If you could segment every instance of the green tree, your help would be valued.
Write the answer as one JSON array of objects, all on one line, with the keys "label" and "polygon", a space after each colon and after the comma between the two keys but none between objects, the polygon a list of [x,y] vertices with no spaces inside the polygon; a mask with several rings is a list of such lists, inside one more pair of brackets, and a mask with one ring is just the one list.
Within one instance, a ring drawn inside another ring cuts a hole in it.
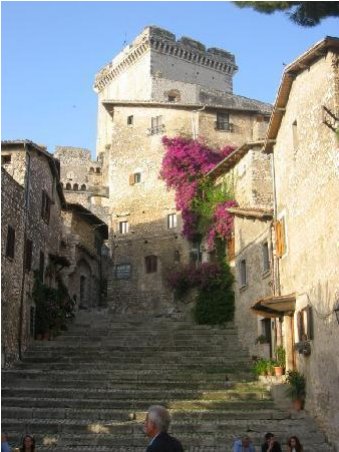
[{"label": "green tree", "polygon": [[312,27],[319,24],[321,20],[327,17],[339,17],[339,2],[335,1],[256,1],[234,1],[234,3],[241,8],[249,7],[252,8],[256,11],[267,14],[271,14],[277,11],[282,11],[286,12],[290,19],[290,20],[299,25],[306,27]]}]

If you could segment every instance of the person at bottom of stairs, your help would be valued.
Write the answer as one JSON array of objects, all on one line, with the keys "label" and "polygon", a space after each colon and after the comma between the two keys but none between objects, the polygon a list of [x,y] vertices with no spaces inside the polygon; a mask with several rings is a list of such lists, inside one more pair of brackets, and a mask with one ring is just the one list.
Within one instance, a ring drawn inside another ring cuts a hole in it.
[{"label": "person at bottom of stairs", "polygon": [[275,437],[273,433],[266,433],[265,438],[265,442],[262,446],[261,448],[261,452],[282,452],[282,450],[280,444],[275,439]]},{"label": "person at bottom of stairs", "polygon": [[233,450],[233,452],[255,452],[255,447],[254,447],[250,438],[247,434],[240,439],[235,440]]},{"label": "person at bottom of stairs", "polygon": [[145,452],[183,452],[183,446],[178,440],[167,433],[171,420],[169,413],[165,407],[158,405],[154,405],[150,407],[146,416],[145,425],[145,433],[152,439]]}]

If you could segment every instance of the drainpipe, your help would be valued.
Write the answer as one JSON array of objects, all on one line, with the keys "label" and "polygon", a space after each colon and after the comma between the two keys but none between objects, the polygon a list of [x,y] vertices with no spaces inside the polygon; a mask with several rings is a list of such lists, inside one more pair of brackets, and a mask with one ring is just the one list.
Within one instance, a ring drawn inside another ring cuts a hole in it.
[{"label": "drainpipe", "polygon": [[22,351],[23,329],[23,321],[25,298],[25,284],[26,270],[25,266],[26,262],[26,238],[28,223],[28,216],[30,200],[30,196],[29,192],[30,184],[31,158],[30,153],[27,147],[26,143],[24,143],[24,147],[26,154],[26,170],[25,193],[24,216],[24,247],[23,252],[22,275],[21,290],[20,305],[19,320],[18,343],[18,349],[19,359],[22,360]]},{"label": "drainpipe", "polygon": [[195,141],[197,137],[195,122],[194,114],[204,110],[206,106],[205,105],[201,108],[196,110],[192,110],[191,115],[191,120],[192,136]]},{"label": "drainpipe", "polygon": [[[277,221],[277,207],[276,188],[275,169],[274,154],[272,151],[271,162],[272,182],[273,188],[273,192],[274,214],[274,220],[272,226],[274,225],[274,221]],[[274,295],[278,297],[281,293],[280,288],[280,281],[279,264],[279,260],[275,255],[274,260],[274,276],[273,274],[274,282]]]}]

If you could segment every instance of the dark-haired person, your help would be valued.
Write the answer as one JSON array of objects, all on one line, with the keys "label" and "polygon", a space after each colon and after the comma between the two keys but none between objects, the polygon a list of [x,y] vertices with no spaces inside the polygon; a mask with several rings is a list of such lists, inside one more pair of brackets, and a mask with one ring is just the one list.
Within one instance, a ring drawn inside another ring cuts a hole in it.
[{"label": "dark-haired person", "polygon": [[28,434],[26,434],[23,439],[23,444],[21,448],[20,447],[20,452],[37,452],[35,448],[35,440],[33,436]]},{"label": "dark-haired person", "polygon": [[168,430],[171,420],[169,412],[165,407],[158,405],[154,405],[149,408],[146,416],[145,425],[146,434],[152,439],[145,452],[183,452],[183,448],[180,442],[176,439],[168,434]]},{"label": "dark-haired person", "polygon": [[275,439],[275,437],[273,433],[266,433],[265,438],[265,442],[262,446],[261,448],[261,452],[282,452],[282,450],[280,444]]},{"label": "dark-haired person", "polygon": [[287,443],[287,452],[303,452],[303,447],[298,437],[296,436],[291,436]]}]

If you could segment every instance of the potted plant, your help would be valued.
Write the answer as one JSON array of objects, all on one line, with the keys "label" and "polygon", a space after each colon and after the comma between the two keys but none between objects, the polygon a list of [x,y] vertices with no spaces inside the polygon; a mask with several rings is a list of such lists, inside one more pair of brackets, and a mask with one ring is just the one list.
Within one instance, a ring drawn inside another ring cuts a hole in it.
[{"label": "potted plant", "polygon": [[256,338],[255,343],[256,344],[263,344],[268,343],[268,342],[267,338],[263,335],[260,335]]},{"label": "potted plant", "polygon": [[306,379],[303,374],[296,370],[287,371],[286,382],[288,386],[286,390],[286,394],[291,397],[293,406],[295,410],[299,411],[303,408],[306,396]]},{"label": "potted plant", "polygon": [[281,346],[277,346],[275,352],[276,357],[274,369],[276,377],[277,376],[282,376],[284,373],[284,371],[286,363],[286,354],[285,349]]}]

